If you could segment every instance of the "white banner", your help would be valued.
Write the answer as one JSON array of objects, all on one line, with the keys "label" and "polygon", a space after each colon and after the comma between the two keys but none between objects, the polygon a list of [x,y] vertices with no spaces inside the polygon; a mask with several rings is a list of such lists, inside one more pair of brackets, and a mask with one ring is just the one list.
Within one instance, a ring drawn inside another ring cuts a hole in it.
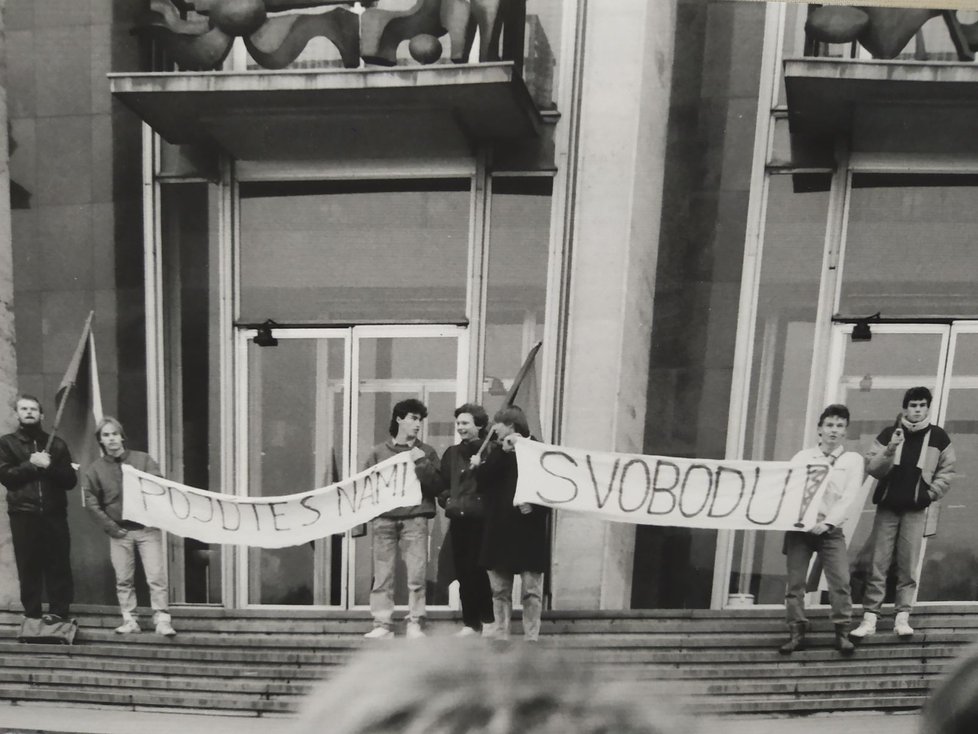
[{"label": "white banner", "polygon": [[516,443],[519,477],[514,503],[530,503],[591,514],[607,520],[639,524],[746,530],[806,530],[813,527],[829,473],[829,464],[756,461],[728,461],[635,455],[581,450],[521,439]]},{"label": "white banner", "polygon": [[123,464],[124,518],[182,536],[214,544],[236,544],[265,548],[277,548],[298,545],[334,534],[341,533],[395,508],[420,504],[423,498],[410,452],[402,452],[344,481],[318,489],[290,495],[255,498],[244,498],[194,488],[145,473]]}]

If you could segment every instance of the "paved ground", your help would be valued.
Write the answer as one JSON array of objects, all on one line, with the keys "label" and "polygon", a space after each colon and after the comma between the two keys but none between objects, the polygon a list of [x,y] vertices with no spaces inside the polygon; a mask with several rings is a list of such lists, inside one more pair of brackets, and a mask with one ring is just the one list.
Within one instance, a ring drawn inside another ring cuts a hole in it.
[{"label": "paved ground", "polygon": [[[273,734],[286,733],[291,719],[283,717],[226,716],[110,710],[48,705],[0,705],[0,732],[7,734],[131,734],[135,732],[142,734]],[[705,734],[721,730],[726,734],[825,734],[829,732],[857,732],[861,734],[916,734],[920,717],[914,714],[843,713],[814,715],[805,717],[728,717],[719,722],[704,720],[700,730]]]}]

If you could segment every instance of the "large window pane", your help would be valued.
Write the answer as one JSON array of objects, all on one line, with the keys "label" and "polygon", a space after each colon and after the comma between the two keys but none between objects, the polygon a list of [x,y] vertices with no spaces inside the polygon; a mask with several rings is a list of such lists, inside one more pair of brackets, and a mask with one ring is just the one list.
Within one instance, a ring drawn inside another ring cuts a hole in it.
[{"label": "large window pane", "polygon": [[884,317],[943,315],[978,316],[978,265],[974,237],[978,219],[978,176],[942,176],[857,174],[853,177],[839,312],[844,315],[859,316],[881,312]]},{"label": "large window pane", "polygon": [[422,320],[454,323],[464,320],[470,222],[470,181],[465,179],[394,182],[254,183],[241,185],[241,301],[239,321],[256,324],[270,318],[280,323],[309,323]]},{"label": "large window pane", "polygon": [[978,475],[978,333],[958,334],[955,344],[944,427],[950,435],[956,451],[958,474],[948,494],[940,504],[940,518],[934,527],[936,534],[928,539],[918,594],[920,601],[978,601],[978,556],[974,540],[975,528],[978,523],[978,504],[972,490],[972,478]]},{"label": "large window pane", "polygon": [[[493,179],[490,227],[484,374],[482,401],[490,415],[502,405],[506,393],[532,345],[544,336],[552,182],[551,177],[498,177]],[[532,411],[532,396],[523,391],[515,402]],[[539,417],[530,415],[531,427]]]},{"label": "large window pane", "polygon": [[[758,460],[787,460],[803,446],[808,390],[814,342],[814,334],[828,203],[827,192],[795,193],[791,175],[778,175],[769,177],[767,207],[752,368],[752,380],[745,439],[745,457]],[[783,599],[785,567],[778,534],[766,533],[737,533],[730,592],[752,595],[757,603],[778,603]]]},{"label": "large window pane", "polygon": [[[217,371],[218,325],[217,300],[219,187],[204,183],[180,183],[161,186],[162,261],[164,285],[164,335],[166,416],[167,420],[167,473],[171,479],[216,492],[221,490],[220,461],[220,379]],[[173,601],[201,603],[221,602],[221,546],[171,536],[170,582]]]}]

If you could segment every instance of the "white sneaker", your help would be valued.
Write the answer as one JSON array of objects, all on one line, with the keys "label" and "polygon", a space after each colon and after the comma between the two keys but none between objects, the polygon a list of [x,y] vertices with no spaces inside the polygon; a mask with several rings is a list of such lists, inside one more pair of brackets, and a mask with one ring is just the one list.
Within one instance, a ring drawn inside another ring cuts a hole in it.
[{"label": "white sneaker", "polygon": [[406,628],[406,637],[409,639],[416,639],[423,638],[427,636],[420,623],[413,621],[408,621]]},{"label": "white sneaker", "polygon": [[896,614],[894,625],[894,631],[897,636],[902,637],[910,637],[914,634],[914,630],[909,624],[909,612],[901,612]]},{"label": "white sneaker", "polygon": [[167,637],[172,637],[177,634],[170,620],[160,620],[156,625],[155,630],[156,634]]},{"label": "white sneaker", "polygon": [[131,617],[129,618],[125,618],[123,624],[113,630],[118,634],[124,634],[137,633],[141,631],[141,629],[136,619]]},{"label": "white sneaker", "polygon": [[496,628],[495,623],[487,623],[483,625],[481,635],[484,638],[491,639],[496,636]]},{"label": "white sneaker", "polygon": [[464,626],[459,630],[453,636],[461,638],[473,636],[478,635],[478,631],[471,627]]},{"label": "white sneaker", "polygon": [[870,612],[865,612],[860,625],[849,633],[849,637],[859,639],[873,635],[876,631],[877,619],[877,615]]},{"label": "white sneaker", "polygon": [[389,639],[394,637],[393,631],[381,626],[377,626],[363,636],[368,639]]}]

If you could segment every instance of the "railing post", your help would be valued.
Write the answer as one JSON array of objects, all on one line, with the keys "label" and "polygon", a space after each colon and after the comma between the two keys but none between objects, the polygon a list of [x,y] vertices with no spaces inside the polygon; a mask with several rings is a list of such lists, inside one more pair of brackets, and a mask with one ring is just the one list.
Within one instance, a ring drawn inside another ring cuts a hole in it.
[{"label": "railing post", "polygon": [[523,72],[526,19],[526,0],[504,0],[502,11],[503,39],[502,44],[502,58],[514,62],[516,72],[522,77]]}]

